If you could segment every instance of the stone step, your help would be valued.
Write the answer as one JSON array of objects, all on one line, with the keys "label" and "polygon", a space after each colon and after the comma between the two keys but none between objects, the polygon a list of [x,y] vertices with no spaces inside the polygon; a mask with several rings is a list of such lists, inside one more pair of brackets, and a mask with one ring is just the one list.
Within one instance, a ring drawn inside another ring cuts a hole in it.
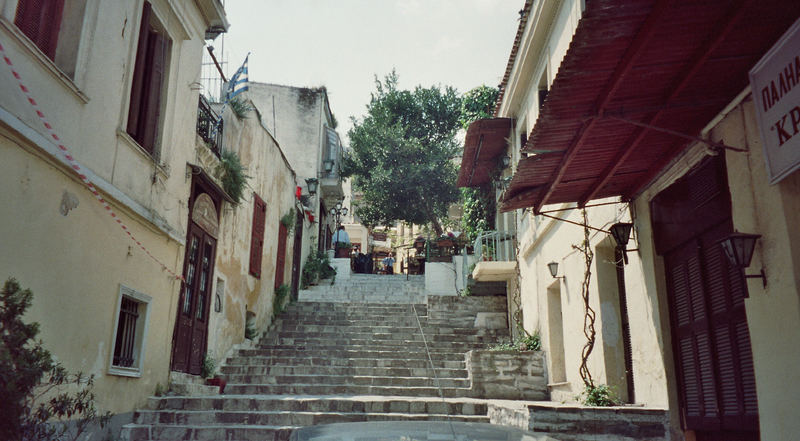
[{"label": "stone step", "polygon": [[496,342],[498,338],[507,335],[507,333],[496,333],[492,335],[472,334],[466,333],[424,332],[424,339],[422,333],[412,328],[402,328],[391,332],[388,327],[384,330],[377,330],[370,332],[343,329],[339,331],[301,331],[278,329],[269,336],[273,339],[322,339],[351,339],[395,341],[402,340],[452,342],[469,340],[477,342],[484,341]]},{"label": "stone step", "polygon": [[[402,396],[427,397],[436,397],[440,395],[440,390],[434,386],[434,380],[431,380],[431,386],[394,386],[360,385],[322,384],[284,384],[280,385],[268,384],[228,384],[225,390],[225,394],[252,395],[365,395]],[[472,391],[468,388],[460,388],[442,387],[441,392],[443,397],[469,397],[473,395]]]},{"label": "stone step", "polygon": [[371,293],[363,293],[351,292],[336,294],[325,292],[316,293],[301,290],[298,294],[298,302],[308,302],[323,301],[347,303],[384,303],[389,304],[418,303],[425,300],[426,294],[409,294],[404,296],[390,295],[379,295]]},{"label": "stone step", "polygon": [[395,339],[376,337],[372,338],[368,337],[350,338],[342,336],[329,338],[311,336],[306,338],[296,337],[281,337],[265,338],[258,344],[257,349],[289,348],[294,347],[337,348],[355,350],[378,350],[382,348],[394,348],[398,347],[410,349],[424,349],[426,344],[432,349],[443,350],[448,348],[465,352],[471,348],[485,348],[489,342],[464,338],[452,338],[448,340],[438,340],[424,339],[420,336],[399,336]]},{"label": "stone step", "polygon": [[[271,366],[225,366],[221,367],[221,373],[225,375],[226,380],[233,382],[243,382],[236,379],[243,374],[252,376],[259,375],[279,376],[294,375],[351,376],[372,376],[385,377],[389,376],[406,377],[412,377],[433,376],[432,370],[427,366],[414,368],[410,367],[353,367],[319,366],[275,365]],[[467,369],[452,369],[436,368],[435,375],[440,378],[467,378]]]},{"label": "stone step", "polygon": [[362,340],[340,343],[333,340],[323,340],[295,341],[290,339],[272,344],[261,343],[255,350],[290,350],[335,352],[339,351],[360,352],[416,352],[426,356],[426,350],[433,354],[444,353],[459,353],[463,355],[467,351],[475,349],[487,349],[490,343],[474,342],[435,342],[409,341],[366,341]]},{"label": "stone step", "polygon": [[200,426],[188,425],[154,425],[128,424],[122,427],[121,435],[122,441],[172,441],[177,440],[216,441],[220,440],[231,441],[244,441],[248,440],[271,441],[288,441],[291,434],[299,426],[237,425],[233,426],[224,424]]},{"label": "stone step", "polygon": [[168,411],[151,411],[145,410],[136,412],[134,419],[135,424],[182,426],[214,426],[225,424],[234,427],[239,425],[246,426],[306,426],[346,422],[381,421],[442,421],[446,420],[459,421],[482,422],[489,420],[485,415],[454,415],[423,413],[378,413],[368,412],[350,413],[330,411],[311,412],[305,411],[190,411],[186,410]]},{"label": "stone step", "polygon": [[[429,354],[424,351],[401,352],[397,350],[384,350],[383,348],[374,350],[334,349],[327,350],[320,347],[316,348],[284,347],[278,347],[274,348],[254,349],[245,349],[239,350],[238,357],[268,357],[317,356],[324,355],[330,358],[349,359],[353,358],[396,359],[400,357],[404,359],[422,359],[427,360]],[[430,357],[434,360],[441,360],[462,361],[464,358],[464,352],[445,351],[431,350]]]},{"label": "stone step", "polygon": [[313,302],[303,303],[300,302],[289,305],[288,310],[312,311],[318,312],[327,311],[386,311],[412,312],[415,308],[417,312],[427,311],[427,304],[423,303],[417,304],[403,304],[397,305],[375,304],[345,304],[330,302]]},{"label": "stone step", "polygon": [[[319,367],[326,367],[330,366],[341,367],[368,368],[430,368],[430,361],[426,358],[409,359],[401,358],[385,358],[381,359],[371,358],[333,358],[322,356],[309,356],[305,355],[290,356],[241,356],[229,358],[223,368],[243,366],[250,367],[264,367],[276,365]],[[464,369],[466,363],[463,357],[457,360],[445,360],[433,359],[433,366],[438,369]]]},{"label": "stone step", "polygon": [[438,376],[438,384],[429,371],[426,375],[420,376],[361,376],[339,375],[296,375],[231,375],[226,378],[229,386],[237,384],[272,385],[294,385],[298,384],[317,385],[370,386],[417,387],[424,387],[440,385],[441,387],[456,388],[470,388],[470,381],[466,378],[442,378]]},{"label": "stone step", "polygon": [[396,396],[388,399],[381,396],[338,396],[334,397],[316,396],[287,396],[283,395],[243,396],[227,394],[223,396],[191,397],[153,397],[148,400],[148,410],[203,410],[226,411],[270,411],[317,412],[328,411],[352,413],[388,413],[392,412],[409,413],[426,413],[456,415],[487,415],[488,403],[484,400],[467,398],[411,397]]},{"label": "stone step", "polygon": [[[419,333],[419,326],[391,326],[383,324],[374,326],[323,324],[312,324],[287,321],[280,319],[275,321],[275,331],[282,333],[289,333],[294,332],[304,334],[317,334],[322,333],[341,334],[362,333],[366,334],[399,333],[408,333],[415,334]],[[425,335],[431,335],[435,338],[440,335],[451,335],[464,336],[475,335],[490,338],[507,335],[508,331],[504,329],[493,329],[469,327],[459,327],[443,325],[436,326],[423,324],[422,328]]]},{"label": "stone step", "polygon": [[292,321],[301,324],[339,325],[352,326],[389,326],[418,327],[420,323],[425,326],[429,320],[421,318],[419,322],[411,315],[392,314],[386,315],[321,313],[313,315],[300,315],[292,313],[286,313],[281,316],[282,322]]}]

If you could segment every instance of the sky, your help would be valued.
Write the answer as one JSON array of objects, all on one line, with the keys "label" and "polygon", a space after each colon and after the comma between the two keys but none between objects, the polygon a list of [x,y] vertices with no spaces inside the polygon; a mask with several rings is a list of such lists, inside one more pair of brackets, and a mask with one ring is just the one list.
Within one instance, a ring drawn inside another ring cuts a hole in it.
[{"label": "sky", "polygon": [[375,86],[374,77],[382,78],[394,68],[398,72],[400,89],[411,89],[416,86],[450,85],[462,93],[482,84],[497,86],[502,79],[518,25],[518,12],[524,4],[524,0],[226,0],[225,9],[231,26],[223,41],[219,37],[213,44],[217,53],[224,47],[226,75],[231,76],[250,51],[249,80],[253,81],[303,87],[325,86],[328,91],[331,108],[339,123],[338,130],[347,146],[346,132],[351,127],[350,116],[362,117]]}]

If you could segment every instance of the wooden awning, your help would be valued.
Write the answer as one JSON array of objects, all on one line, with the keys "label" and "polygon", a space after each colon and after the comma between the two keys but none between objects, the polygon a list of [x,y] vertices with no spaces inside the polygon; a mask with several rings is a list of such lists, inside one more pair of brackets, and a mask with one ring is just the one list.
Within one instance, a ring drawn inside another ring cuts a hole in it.
[{"label": "wooden awning", "polygon": [[652,180],[689,142],[677,134],[697,137],[703,127],[748,85],[748,71],[792,24],[800,15],[800,2],[780,0],[731,1],[727,0],[681,1],[631,0],[593,0],[586,2],[586,8],[527,143],[522,149],[531,155],[521,161],[502,202],[502,211],[532,206],[538,213],[545,204],[572,202],[584,205],[590,200],[614,196],[630,199]]},{"label": "wooden awning", "polygon": [[458,187],[476,187],[488,183],[491,178],[491,173],[497,166],[497,157],[505,151],[508,144],[507,140],[511,133],[512,120],[508,118],[487,118],[474,121],[469,127],[467,131],[461,165],[457,182]]}]

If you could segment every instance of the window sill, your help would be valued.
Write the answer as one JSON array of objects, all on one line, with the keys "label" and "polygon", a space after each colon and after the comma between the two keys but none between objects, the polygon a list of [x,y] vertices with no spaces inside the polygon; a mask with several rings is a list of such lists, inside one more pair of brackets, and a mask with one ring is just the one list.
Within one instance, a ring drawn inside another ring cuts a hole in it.
[{"label": "window sill", "polygon": [[90,101],[89,97],[84,93],[80,89],[67,74],[66,74],[48,57],[26,36],[11,22],[4,17],[0,17],[0,27],[14,39],[18,43],[25,48],[30,55],[66,89],[78,98],[84,105]]},{"label": "window sill", "polygon": [[115,366],[111,366],[108,371],[109,376],[110,375],[135,378],[141,378],[141,371],[137,368],[130,368]]},{"label": "window sill", "polygon": [[160,163],[159,161],[146,150],[123,129],[121,128],[117,128],[117,137],[123,140],[128,146],[139,154],[148,161],[156,164],[156,169],[163,179],[167,179],[170,175],[170,171],[168,166]]}]

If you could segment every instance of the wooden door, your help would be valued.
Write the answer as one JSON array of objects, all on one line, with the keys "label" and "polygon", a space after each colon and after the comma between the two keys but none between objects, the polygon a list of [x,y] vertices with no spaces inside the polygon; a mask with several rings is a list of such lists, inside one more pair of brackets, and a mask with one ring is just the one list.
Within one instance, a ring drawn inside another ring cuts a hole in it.
[{"label": "wooden door", "polygon": [[183,280],[179,297],[173,341],[171,370],[197,375],[201,373],[203,359],[206,353],[207,345],[209,311],[212,297],[212,286],[219,220],[220,196],[213,191],[213,187],[201,177],[196,176],[193,182],[190,198],[189,216],[183,272]]},{"label": "wooden door", "polygon": [[274,289],[276,289],[284,283],[285,264],[286,246],[288,231],[286,227],[283,223],[279,223],[278,239],[278,243],[276,260]]},{"label": "wooden door", "polygon": [[182,284],[176,327],[175,340],[173,345],[172,370],[199,375],[206,349],[209,310],[214,260],[216,245],[216,240],[198,226],[192,222],[189,230],[183,276],[185,280]]},{"label": "wooden door", "polygon": [[758,440],[758,410],[749,333],[744,304],[747,288],[741,271],[731,267],[724,255],[718,241],[733,231],[729,194],[723,160],[713,159],[657,196],[652,207],[657,251],[664,256],[670,312],[674,360],[678,377],[681,420],[685,429],[694,430],[698,441],[724,440]]},{"label": "wooden door", "polygon": [[296,300],[298,296],[302,250],[302,235],[304,218],[302,213],[298,211],[294,231],[294,238],[291,281],[291,288],[292,298]]}]

